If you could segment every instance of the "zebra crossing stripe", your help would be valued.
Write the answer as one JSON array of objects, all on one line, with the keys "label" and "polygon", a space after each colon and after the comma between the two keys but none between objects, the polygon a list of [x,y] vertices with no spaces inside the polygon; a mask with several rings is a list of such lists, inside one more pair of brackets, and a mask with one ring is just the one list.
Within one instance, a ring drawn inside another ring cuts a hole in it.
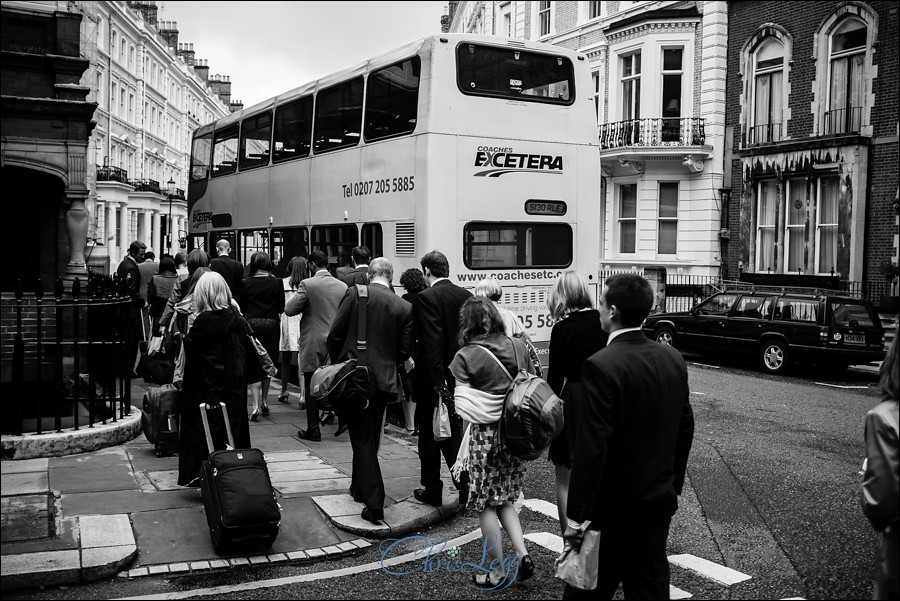
[{"label": "zebra crossing stripe", "polygon": [[557,507],[556,505],[541,499],[526,499],[523,503],[523,505],[531,510],[544,515],[552,519],[558,520],[559,518]]},{"label": "zebra crossing stripe", "polygon": [[670,563],[684,568],[694,572],[706,578],[726,586],[730,586],[752,578],[752,577],[708,560],[689,554],[683,554],[681,555],[674,555],[667,557]]}]

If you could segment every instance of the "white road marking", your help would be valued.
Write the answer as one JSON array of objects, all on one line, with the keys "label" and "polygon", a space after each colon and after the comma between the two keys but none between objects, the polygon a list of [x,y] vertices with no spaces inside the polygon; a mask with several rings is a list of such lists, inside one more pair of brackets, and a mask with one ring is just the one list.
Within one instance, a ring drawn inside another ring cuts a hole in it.
[{"label": "white road marking", "polygon": [[692,365],[714,369],[721,369],[721,367],[712,365],[704,364],[696,362],[692,362],[691,361]]},{"label": "white road marking", "polygon": [[561,554],[563,550],[564,544],[563,538],[557,535],[545,532],[525,534],[524,538],[557,554]]},{"label": "white road marking", "polygon": [[844,389],[868,389],[870,386],[848,385],[839,385],[821,382],[814,382],[815,384],[824,386],[837,388]]},{"label": "white road marking", "polygon": [[691,391],[691,394],[700,395],[705,395],[707,394],[703,392]]},{"label": "white road marking", "polygon": [[[236,592],[308,582],[354,575],[364,572],[369,572],[415,560],[422,560],[423,556],[421,551],[417,554],[412,552],[407,554],[382,561],[371,562],[367,564],[323,572],[318,572],[289,577],[255,581],[239,584],[150,595],[120,598],[123,599],[150,600],[183,599],[202,596],[221,595],[227,595]],[[446,542],[446,548],[460,546],[482,538],[480,529]]]},{"label": "white road marking", "polygon": [[668,561],[673,564],[690,570],[706,578],[727,586],[729,586],[752,578],[752,577],[708,560],[689,554],[668,556]]},{"label": "white road marking", "polygon": [[670,585],[670,599],[673,600],[685,599],[692,598],[692,594],[682,590]]},{"label": "white road marking", "polygon": [[527,499],[522,503],[525,507],[531,510],[544,515],[550,518],[558,521],[559,517],[557,506],[547,501],[540,499]]}]

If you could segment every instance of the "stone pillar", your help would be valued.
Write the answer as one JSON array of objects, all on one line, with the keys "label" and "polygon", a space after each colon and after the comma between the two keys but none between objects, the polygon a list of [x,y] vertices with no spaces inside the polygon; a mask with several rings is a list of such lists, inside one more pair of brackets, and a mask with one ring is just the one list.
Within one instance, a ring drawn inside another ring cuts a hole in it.
[{"label": "stone pillar", "polygon": [[665,267],[661,266],[648,266],[644,268],[644,276],[650,284],[654,294],[653,305],[649,314],[666,313],[666,283],[667,271]]},{"label": "stone pillar", "polygon": [[78,277],[84,285],[87,274],[85,260],[85,247],[89,222],[89,215],[85,207],[85,202],[88,195],[87,190],[66,190],[66,201],[70,208],[66,213],[66,224],[69,246],[69,258],[64,278],[68,280]]},{"label": "stone pillar", "polygon": [[163,253],[169,251],[165,251],[162,246],[161,235],[161,220],[159,210],[152,212],[152,247],[157,255],[157,262]]},{"label": "stone pillar", "polygon": [[127,254],[129,246],[132,240],[129,240],[129,216],[128,205],[123,202],[120,206],[119,241],[119,257],[118,255],[116,266]]},{"label": "stone pillar", "polygon": [[115,226],[116,220],[116,213],[119,202],[107,201],[105,204],[106,216],[104,238],[104,243],[107,247],[108,251],[108,258],[109,264],[107,273],[114,274],[116,265],[115,260],[116,255],[114,251],[116,238]]}]

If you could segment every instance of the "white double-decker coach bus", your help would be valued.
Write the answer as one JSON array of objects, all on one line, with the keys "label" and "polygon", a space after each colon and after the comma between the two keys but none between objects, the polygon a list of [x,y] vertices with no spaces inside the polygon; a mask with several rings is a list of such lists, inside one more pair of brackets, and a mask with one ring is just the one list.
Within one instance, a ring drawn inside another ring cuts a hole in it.
[{"label": "white double-decker coach bus", "polygon": [[291,257],[323,249],[335,269],[352,247],[362,244],[393,262],[396,279],[430,250],[440,250],[449,258],[451,279],[470,290],[482,277],[495,276],[505,288],[501,303],[519,315],[539,349],[545,349],[551,332],[545,298],[558,273],[573,267],[596,286],[600,231],[599,176],[596,119],[587,62],[583,55],[555,46],[490,36],[443,34],[429,37],[305,85],[199,128],[194,134],[188,196],[190,225],[189,248],[212,248],[218,239],[230,240],[239,260],[246,264],[253,252],[267,251],[280,271]]}]

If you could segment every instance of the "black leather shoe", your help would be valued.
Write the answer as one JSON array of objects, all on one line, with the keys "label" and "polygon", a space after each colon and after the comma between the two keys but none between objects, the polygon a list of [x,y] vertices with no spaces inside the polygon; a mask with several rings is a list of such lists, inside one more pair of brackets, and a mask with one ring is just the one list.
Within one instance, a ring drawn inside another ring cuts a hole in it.
[{"label": "black leather shoe", "polygon": [[437,496],[428,494],[426,488],[418,488],[413,491],[415,499],[423,503],[437,507],[442,507],[442,500],[440,495]]},{"label": "black leather shoe", "polygon": [[535,568],[534,563],[529,554],[522,557],[519,568],[519,575],[517,578],[518,581],[522,581],[527,580],[534,575]]},{"label": "black leather shoe", "polygon": [[313,431],[300,429],[298,432],[298,437],[303,440],[306,440],[316,442],[321,442],[321,434],[319,430]]},{"label": "black leather shoe", "polygon": [[384,514],[383,510],[375,510],[368,508],[364,508],[361,514],[361,517],[369,522],[378,523],[382,522],[384,518]]},{"label": "black leather shoe", "polygon": [[336,437],[340,436],[344,433],[349,429],[349,424],[339,423],[338,429],[337,430],[334,435]]}]

